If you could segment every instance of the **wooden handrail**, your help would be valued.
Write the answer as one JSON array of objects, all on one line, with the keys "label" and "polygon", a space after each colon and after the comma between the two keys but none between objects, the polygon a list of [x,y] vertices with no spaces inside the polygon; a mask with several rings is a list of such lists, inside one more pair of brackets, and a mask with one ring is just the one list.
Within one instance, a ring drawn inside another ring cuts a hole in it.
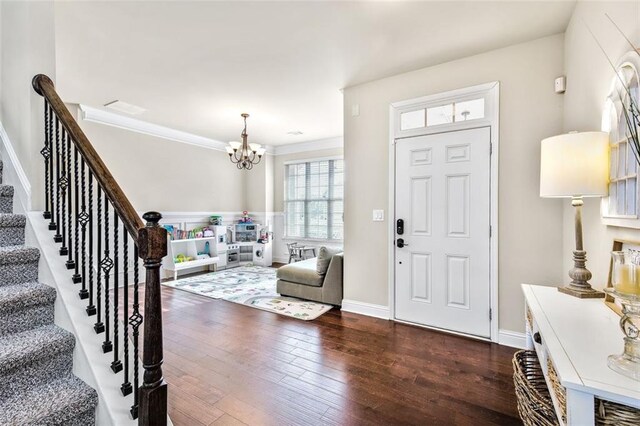
[{"label": "wooden handrail", "polygon": [[137,245],[139,229],[144,228],[144,223],[125,195],[120,187],[88,139],[56,92],[54,84],[50,78],[43,74],[38,74],[32,79],[32,84],[35,91],[46,99],[64,128],[74,141],[78,150],[96,179],[118,213],[125,227]]}]

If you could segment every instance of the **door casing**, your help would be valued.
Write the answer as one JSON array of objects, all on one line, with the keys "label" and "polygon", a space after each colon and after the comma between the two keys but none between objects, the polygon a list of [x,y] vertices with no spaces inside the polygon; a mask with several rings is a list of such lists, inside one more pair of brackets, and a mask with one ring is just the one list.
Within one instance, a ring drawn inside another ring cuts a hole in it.
[{"label": "door casing", "polygon": [[[498,226],[498,170],[499,148],[499,81],[479,85],[397,102],[390,104],[389,131],[389,208],[388,237],[389,241],[388,250],[388,271],[389,311],[390,319],[400,322],[405,322],[395,318],[395,223],[396,218],[395,205],[395,168],[396,164],[395,149],[395,143],[401,143],[404,138],[490,126],[491,153],[490,166],[490,220],[491,228],[490,251],[490,282],[491,334],[490,341],[499,343],[498,280],[498,243],[499,239]],[[467,122],[448,124],[404,131],[400,130],[400,113],[440,105],[453,101],[461,101],[482,97],[485,97],[485,118]],[[452,334],[463,335],[481,340],[485,339],[448,330],[437,329]],[[413,324],[427,328],[434,328],[417,324]]]}]

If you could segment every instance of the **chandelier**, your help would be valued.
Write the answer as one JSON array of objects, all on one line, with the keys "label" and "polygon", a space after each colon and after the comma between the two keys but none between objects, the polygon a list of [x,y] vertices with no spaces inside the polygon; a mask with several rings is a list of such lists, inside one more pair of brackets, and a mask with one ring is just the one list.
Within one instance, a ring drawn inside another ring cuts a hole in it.
[{"label": "chandelier", "polygon": [[232,163],[236,164],[238,169],[252,170],[253,166],[259,163],[266,150],[259,144],[253,143],[249,144],[247,140],[248,136],[247,131],[247,125],[246,121],[249,116],[246,112],[241,114],[244,120],[244,128],[241,135],[242,142],[232,141],[228,143],[226,149]]}]

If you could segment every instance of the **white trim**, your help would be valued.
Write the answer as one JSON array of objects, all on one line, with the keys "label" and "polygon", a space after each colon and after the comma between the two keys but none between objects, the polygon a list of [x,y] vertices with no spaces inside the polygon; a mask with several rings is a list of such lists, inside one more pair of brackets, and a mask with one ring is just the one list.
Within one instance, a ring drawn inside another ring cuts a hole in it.
[{"label": "white trim", "polygon": [[226,143],[224,142],[204,137],[190,133],[155,124],[134,118],[80,104],[79,106],[80,114],[80,119],[87,121],[119,128],[161,138],[215,150],[226,152]]},{"label": "white trim", "polygon": [[517,332],[508,330],[504,330],[500,329],[498,336],[498,344],[508,346],[521,349],[526,349],[526,337],[525,333]]},{"label": "white trim", "polygon": [[[152,136],[214,150],[226,153],[226,142],[205,137],[137,119],[86,105],[79,104],[79,119],[100,124],[119,128]],[[264,146],[268,154],[275,155],[282,155],[338,148],[343,148],[343,136],[335,137],[278,146]]]},{"label": "white trim", "polygon": [[[8,169],[8,164],[17,177],[20,185],[17,191],[20,191],[19,198],[22,203],[25,210],[30,212],[31,208],[31,185],[27,176],[12,145],[8,135],[1,122],[0,123],[0,138],[2,141],[2,154],[6,153],[6,158],[3,154],[4,164],[5,182]],[[6,160],[11,163],[7,164]]]},{"label": "white trim", "polygon": [[329,244],[340,245],[344,244],[344,239],[331,239],[311,238],[288,236],[284,235],[281,239],[284,241],[297,241],[315,243],[323,244],[324,243]]},{"label": "white trim", "polygon": [[[395,181],[395,141],[402,138],[489,126],[492,149],[490,164],[491,185],[490,224],[492,231],[490,242],[490,307],[492,311],[492,318],[490,324],[491,341],[499,342],[499,312],[498,293],[499,289],[498,274],[498,245],[499,241],[498,228],[498,202],[499,194],[498,190],[499,128],[499,81],[479,85],[403,101],[391,103],[389,109],[389,198],[388,202],[389,214],[388,235],[389,239],[388,256],[388,282],[390,318],[395,318]],[[399,121],[400,112],[426,107],[443,102],[469,98],[482,96],[488,101],[485,106],[485,118],[462,123],[458,123],[401,131],[395,127]]]},{"label": "white trim", "polygon": [[291,144],[275,146],[273,148],[274,155],[284,155],[305,152],[322,150],[343,148],[343,136],[316,140]]},{"label": "white trim", "polygon": [[500,82],[496,81],[458,89],[456,89],[445,92],[420,97],[391,103],[391,106],[396,109],[403,109],[406,107],[417,107],[417,104],[427,103],[431,104],[444,103],[462,98],[472,97],[475,95],[484,95],[492,90]]},{"label": "white trim", "polygon": [[447,334],[459,336],[476,340],[491,343],[490,339],[484,337],[473,335],[445,329],[427,325],[415,323],[399,319],[395,319],[392,321],[421,328],[435,331]]},{"label": "white trim", "polygon": [[343,299],[341,309],[342,311],[354,313],[382,319],[389,320],[390,318],[390,312],[388,306],[372,304],[348,299]]},{"label": "white trim", "polygon": [[317,162],[321,161],[338,160],[344,160],[344,158],[341,154],[336,156],[318,157],[313,157],[301,159],[286,161],[282,164],[284,165],[301,164],[308,162]]}]

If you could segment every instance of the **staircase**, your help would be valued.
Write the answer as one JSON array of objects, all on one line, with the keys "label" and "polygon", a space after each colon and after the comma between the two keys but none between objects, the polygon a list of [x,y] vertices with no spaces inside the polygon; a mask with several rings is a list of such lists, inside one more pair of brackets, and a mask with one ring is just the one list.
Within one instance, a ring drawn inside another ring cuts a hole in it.
[{"label": "staircase", "polygon": [[39,249],[24,246],[26,219],[24,215],[13,214],[13,203],[14,187],[2,184],[2,165],[0,161],[0,425],[48,425],[83,426],[95,424],[94,416],[97,403],[97,392],[72,374],[75,339],[72,334],[54,324],[54,304],[56,297],[55,289],[38,281]]}]

